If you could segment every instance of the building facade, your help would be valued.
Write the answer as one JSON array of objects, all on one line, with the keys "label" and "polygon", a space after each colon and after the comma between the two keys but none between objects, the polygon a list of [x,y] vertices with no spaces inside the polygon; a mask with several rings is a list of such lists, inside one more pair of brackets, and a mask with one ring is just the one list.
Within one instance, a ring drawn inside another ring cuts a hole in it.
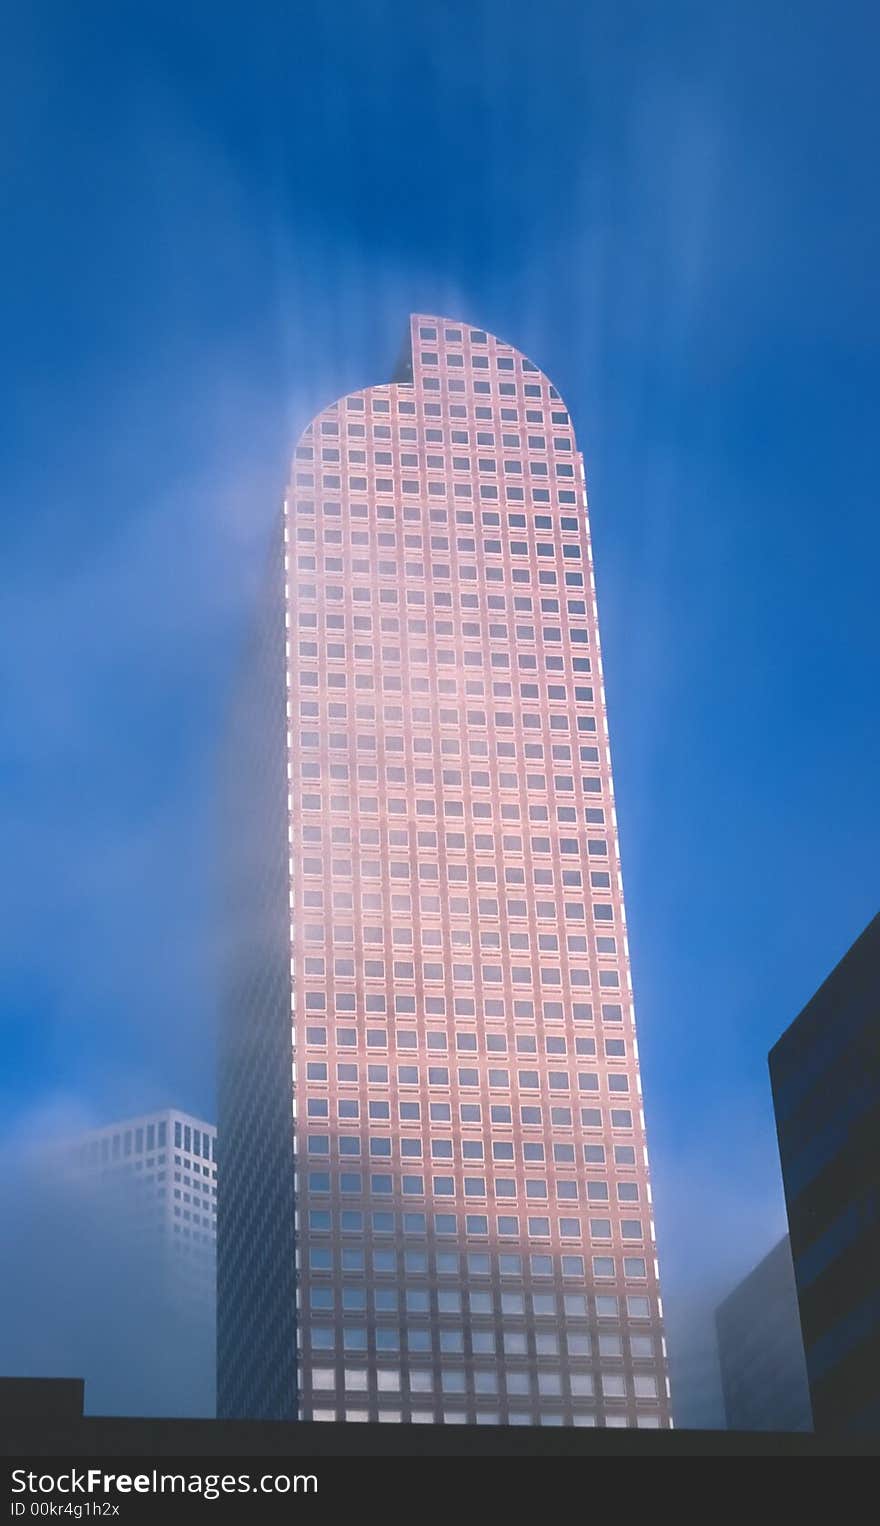
[{"label": "building facade", "polygon": [[395,380],[342,398],[315,417],[298,443],[263,615],[237,688],[225,792],[227,964],[221,1037],[218,1376],[220,1415],[273,1418],[664,1427],[672,1424],[583,467],[566,404],[533,362],[489,333],[448,319],[415,315]]},{"label": "building facade", "polygon": [[873,920],[769,1054],[770,1073],[814,1423],[817,1431],[880,1432],[880,915]]},{"label": "building facade", "polygon": [[50,1331],[45,1343],[61,1366],[83,1374],[98,1413],[207,1417],[216,1411],[216,1283],[217,1139],[214,1125],[176,1109],[165,1109],[105,1125],[54,1147],[46,1178],[36,1183],[44,1211],[54,1224],[64,1254],[36,1274],[45,1308],[40,1327]]},{"label": "building facade", "polygon": [[735,1430],[812,1431],[812,1417],[790,1246],[787,1235],[734,1289],[716,1310],[716,1330],[727,1427]]},{"label": "building facade", "polygon": [[216,1265],[217,1174],[217,1135],[215,1126],[178,1110],[168,1109],[112,1123],[85,1133],[65,1147],[67,1167],[76,1179],[108,1193],[130,1226],[155,1253],[156,1263],[171,1295],[183,1299],[214,1300]]}]

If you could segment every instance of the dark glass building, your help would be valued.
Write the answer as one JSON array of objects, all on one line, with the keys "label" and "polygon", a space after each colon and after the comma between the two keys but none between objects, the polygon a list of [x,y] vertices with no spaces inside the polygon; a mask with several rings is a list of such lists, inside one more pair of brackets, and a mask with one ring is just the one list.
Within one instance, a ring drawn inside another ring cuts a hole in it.
[{"label": "dark glass building", "polygon": [[803,1336],[815,1429],[860,1432],[880,1431],[880,915],[873,920],[769,1054],[769,1063]]},{"label": "dark glass building", "polygon": [[785,1238],[738,1284],[716,1310],[716,1328],[723,1395],[728,1428],[734,1430],[809,1431],[813,1426],[789,1239]]}]

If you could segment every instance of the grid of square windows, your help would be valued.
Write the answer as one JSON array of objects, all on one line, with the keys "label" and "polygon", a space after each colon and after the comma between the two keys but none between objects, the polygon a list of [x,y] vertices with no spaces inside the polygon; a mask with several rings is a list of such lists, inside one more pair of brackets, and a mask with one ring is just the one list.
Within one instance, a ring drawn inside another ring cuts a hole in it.
[{"label": "grid of square windows", "polygon": [[286,524],[295,1138],[300,1244],[301,1405],[317,1418],[499,1418],[515,1423],[668,1423],[662,1329],[582,462],[560,397],[531,363],[480,330],[414,318],[413,384],[374,388],[331,407],[306,432],[296,453]]}]

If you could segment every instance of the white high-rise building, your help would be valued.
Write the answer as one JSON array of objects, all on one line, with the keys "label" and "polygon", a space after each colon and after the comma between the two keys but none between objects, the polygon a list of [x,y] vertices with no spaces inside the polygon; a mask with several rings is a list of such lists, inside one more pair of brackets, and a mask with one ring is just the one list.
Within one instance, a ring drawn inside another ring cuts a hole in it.
[{"label": "white high-rise building", "polygon": [[58,1237],[45,1251],[44,1281],[53,1359],[86,1381],[86,1401],[93,1413],[172,1416],[211,1416],[215,1411],[217,1129],[210,1123],[177,1109],[168,1108],[112,1122],[54,1144],[37,1184],[45,1223],[57,1225]]},{"label": "white high-rise building", "polygon": [[83,1134],[65,1147],[65,1165],[74,1178],[107,1195],[107,1204],[120,1221],[120,1228],[151,1253],[168,1296],[184,1299],[208,1299],[213,1307],[215,1292],[217,1186],[217,1130],[212,1124],[176,1109],[165,1109],[132,1118],[116,1121]]}]

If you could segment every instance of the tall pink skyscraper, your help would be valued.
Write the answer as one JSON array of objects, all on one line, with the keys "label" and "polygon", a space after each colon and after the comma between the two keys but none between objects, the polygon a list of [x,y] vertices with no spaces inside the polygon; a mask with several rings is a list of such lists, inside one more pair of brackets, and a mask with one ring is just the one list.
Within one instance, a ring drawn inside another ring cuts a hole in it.
[{"label": "tall pink skyscraper", "polygon": [[671,1421],[583,465],[565,403],[540,369],[508,344],[458,321],[416,314],[395,380],[345,397],[318,414],[298,443],[263,623],[242,678],[233,730],[228,811],[230,954],[222,1043],[219,1129],[224,1148],[219,1217],[219,1384],[221,1413],[326,1419],[659,1427]]}]

